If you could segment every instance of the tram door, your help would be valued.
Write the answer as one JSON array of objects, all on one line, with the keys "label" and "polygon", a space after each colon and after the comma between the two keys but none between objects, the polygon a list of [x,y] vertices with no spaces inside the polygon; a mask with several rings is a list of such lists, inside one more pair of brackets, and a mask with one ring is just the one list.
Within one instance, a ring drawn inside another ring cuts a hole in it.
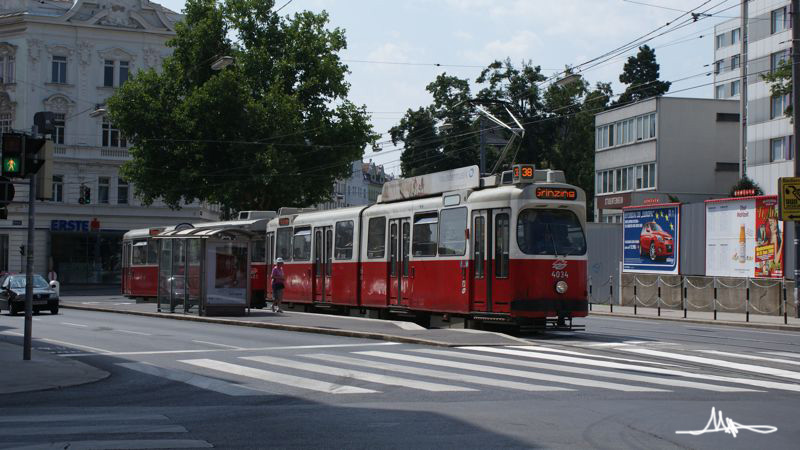
[{"label": "tram door", "polygon": [[131,260],[131,242],[127,241],[123,243],[122,268],[123,273],[122,276],[122,287],[123,295],[131,295],[131,287],[130,282],[132,275],[130,260]]},{"label": "tram door", "polygon": [[274,261],[274,245],[275,241],[274,232],[270,232],[266,234],[265,253],[265,294],[268,298],[271,294],[272,277],[271,277]]},{"label": "tram door", "polygon": [[488,312],[506,312],[510,306],[511,288],[509,281],[510,259],[510,209],[494,209],[492,210],[477,210],[472,212],[472,286],[471,295],[473,311]]},{"label": "tram door", "polygon": [[409,263],[411,226],[410,219],[406,218],[402,219],[393,219],[389,221],[389,306],[408,306],[410,298],[410,286],[409,277],[410,267]]},{"label": "tram door", "polygon": [[313,279],[314,302],[331,302],[332,262],[333,234],[332,227],[316,227],[314,233],[314,256]]},{"label": "tram door", "polygon": [[471,295],[471,304],[470,309],[473,311],[489,311],[488,306],[488,302],[490,294],[490,281],[486,275],[492,271],[487,271],[487,266],[490,262],[487,252],[488,242],[487,236],[488,230],[487,218],[488,214],[486,210],[477,210],[472,213],[472,228],[471,236],[472,240],[471,245],[472,256],[471,269],[472,285],[470,289]]}]

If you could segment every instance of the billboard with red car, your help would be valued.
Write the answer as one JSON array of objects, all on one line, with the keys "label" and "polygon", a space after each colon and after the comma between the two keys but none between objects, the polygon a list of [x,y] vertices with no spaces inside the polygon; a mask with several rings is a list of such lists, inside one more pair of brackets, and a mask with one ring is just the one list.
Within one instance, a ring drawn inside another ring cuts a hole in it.
[{"label": "billboard with red car", "polygon": [[624,208],[623,213],[623,272],[635,272],[677,274],[679,257],[679,216],[680,206],[675,203],[666,205]]}]

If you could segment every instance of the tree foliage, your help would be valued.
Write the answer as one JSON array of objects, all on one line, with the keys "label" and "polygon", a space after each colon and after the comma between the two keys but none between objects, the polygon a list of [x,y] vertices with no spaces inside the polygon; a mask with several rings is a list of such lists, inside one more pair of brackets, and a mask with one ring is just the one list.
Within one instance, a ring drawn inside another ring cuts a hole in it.
[{"label": "tree foliage", "polygon": [[[568,181],[584,189],[591,204],[594,190],[594,115],[608,107],[612,92],[609,84],[599,84],[593,89],[583,80],[561,86],[553,84],[543,90],[542,86],[546,80],[539,67],[528,60],[517,66],[507,60],[494,62],[481,71],[475,82],[479,88],[478,93],[472,98],[469,80],[442,73],[426,87],[433,99],[430,105],[409,111],[391,131],[393,143],[404,147],[401,159],[403,176],[411,176],[478,164],[479,156],[481,115],[475,106],[479,105],[508,124],[514,124],[505,108],[516,116],[526,130],[524,138],[516,142],[504,160],[500,170],[514,163],[534,163],[537,167],[564,170]],[[510,136],[506,130],[490,121],[486,121],[487,151],[487,171],[491,170],[498,158],[503,140],[508,140]]]},{"label": "tree foliage", "polygon": [[[162,71],[141,71],[126,83],[107,101],[111,121],[129,138],[132,160],[122,166],[121,175],[134,183],[136,194],[147,205],[160,198],[172,209],[196,200],[220,204],[225,210],[272,209],[287,205],[306,205],[325,200],[330,194],[330,187],[337,178],[350,175],[350,162],[361,157],[364,147],[375,140],[365,106],[357,107],[348,100],[347,68],[341,61],[338,53],[347,47],[343,29],[327,29],[328,14],[304,12],[282,18],[273,12],[273,0],[187,0],[183,21],[177,24],[175,37],[168,42],[174,53],[164,60]],[[233,56],[236,64],[214,72],[210,65],[221,55]]]},{"label": "tree foliage", "polygon": [[[790,61],[782,60],[774,71],[761,75],[762,79],[766,81],[770,86],[770,92],[773,97],[780,96],[791,96],[793,91],[792,78],[792,65]],[[792,104],[786,101],[787,105],[784,111],[784,115],[791,118],[793,115]]]},{"label": "tree foliage", "polygon": [[624,104],[662,95],[669,91],[671,83],[667,81],[659,81],[659,65],[656,61],[655,50],[646,45],[639,47],[639,51],[636,56],[629,57],[623,68],[623,72],[619,78],[620,82],[628,85],[626,89],[620,96],[617,102],[619,104]]},{"label": "tree foliage", "polygon": [[753,189],[755,195],[764,195],[763,189],[754,181],[745,175],[744,177],[740,179],[737,183],[732,186],[729,191],[729,196],[734,197],[736,191],[741,190],[746,190]]}]

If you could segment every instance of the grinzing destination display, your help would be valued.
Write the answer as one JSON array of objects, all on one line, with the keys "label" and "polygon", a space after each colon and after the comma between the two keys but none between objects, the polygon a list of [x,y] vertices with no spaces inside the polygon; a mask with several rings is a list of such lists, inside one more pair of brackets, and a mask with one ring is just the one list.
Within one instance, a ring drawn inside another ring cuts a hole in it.
[{"label": "grinzing destination display", "polygon": [[678,274],[679,248],[679,216],[680,206],[675,203],[666,205],[625,208],[623,212],[623,272],[634,272],[674,274]]},{"label": "grinzing destination display", "polygon": [[706,276],[773,278],[783,278],[784,239],[783,224],[779,219],[778,202],[776,195],[738,199],[715,200],[706,202]]}]

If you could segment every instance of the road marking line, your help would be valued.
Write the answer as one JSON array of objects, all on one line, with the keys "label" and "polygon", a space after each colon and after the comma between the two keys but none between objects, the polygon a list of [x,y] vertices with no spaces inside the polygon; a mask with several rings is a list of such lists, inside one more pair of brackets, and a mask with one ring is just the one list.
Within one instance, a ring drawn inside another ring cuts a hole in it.
[{"label": "road marking line", "polygon": [[86,328],[89,326],[87,325],[79,324],[67,322],[61,322],[61,324],[77,327]]},{"label": "road marking line", "polygon": [[239,350],[244,349],[241,347],[228,345],[226,344],[222,344],[211,342],[199,340],[192,340],[192,342],[200,343],[205,344],[211,345],[218,346],[230,349],[235,349]]},{"label": "road marking line", "polygon": [[146,421],[169,420],[167,416],[160,414],[113,413],[91,413],[89,414],[56,414],[34,415],[16,415],[4,416],[0,415],[0,423],[17,423],[30,422],[34,423],[47,422],[85,421],[132,421],[141,420]]},{"label": "road marking line", "polygon": [[367,360],[338,355],[324,354],[307,354],[301,356],[328,362],[333,362],[396,372],[424,376],[428,377],[488,386],[533,392],[552,391],[573,391],[573,389],[552,386],[538,385],[457,373],[436,370]]},{"label": "road marking line", "polygon": [[148,363],[117,363],[116,365],[146,374],[163,378],[173,381],[181,382],[195,387],[220,393],[231,396],[240,396],[269,395],[274,393],[259,388],[236,384],[207,377],[178,369],[167,369]]},{"label": "road marking line", "polygon": [[351,378],[374,383],[405,387],[433,392],[457,392],[476,391],[473,389],[464,387],[427,382],[379,374],[308,363],[266,356],[255,356],[253,357],[239,357],[242,359],[301,370],[341,377]]},{"label": "road marking line", "polygon": [[24,443],[12,443],[13,448],[20,450],[40,450],[44,448],[61,449],[109,449],[113,450],[120,449],[162,449],[185,448],[213,448],[213,445],[203,440],[191,440],[166,439],[162,440],[103,440],[69,441],[30,444]]},{"label": "road marking line", "polygon": [[121,329],[114,329],[113,331],[121,332],[122,333],[147,336],[152,336],[152,334],[148,333],[134,331]]},{"label": "road marking line", "polygon": [[590,379],[569,377],[558,375],[546,374],[499,367],[482,365],[429,358],[410,355],[375,351],[358,352],[358,354],[424,364],[490,373],[559,383],[593,387],[628,392],[670,392],[662,389],[598,381]]},{"label": "road marking line", "polygon": [[787,370],[733,362],[722,360],[699,357],[683,354],[671,353],[646,349],[627,348],[623,350],[639,354],[679,360],[733,369],[760,374],[761,375],[771,375],[796,380],[800,377],[800,373]]},{"label": "road marking line", "polygon": [[596,355],[579,352],[557,349],[548,347],[532,346],[508,346],[508,348],[523,349],[533,349],[537,351],[541,351],[580,356],[606,359],[638,363],[644,363],[664,366],[677,367],[673,364],[665,363],[624,358],[601,355]]},{"label": "road marking line", "polygon": [[208,359],[196,359],[192,360],[181,360],[180,362],[191,365],[231,374],[257,379],[261,381],[286,385],[292,387],[333,394],[376,393],[380,391],[378,391],[351,386],[342,385],[301,377],[280,373],[272,372],[254,368]]},{"label": "road marking line", "polygon": [[8,429],[0,428],[4,436],[23,436],[46,435],[90,434],[144,433],[184,433],[188,432],[183,426],[177,425],[147,424],[115,424],[93,425],[78,424],[74,425],[48,425],[47,427],[35,426],[20,427],[16,426]]},{"label": "road marking line", "polygon": [[99,348],[84,345],[63,341],[47,338],[40,338],[41,340],[54,343],[65,346],[73,346],[88,349],[95,352],[102,353],[109,353],[112,351]]},{"label": "road marking line", "polygon": [[721,356],[727,356],[739,358],[744,359],[767,361],[778,363],[793,365],[800,365],[800,361],[795,361],[783,359],[778,359],[771,357],[763,357],[747,354],[739,354],[730,352],[726,352],[713,350],[696,350],[699,352],[718,355]]},{"label": "road marking line", "polygon": [[561,365],[523,361],[514,359],[443,350],[421,349],[412,351],[423,353],[496,363],[579,374],[611,378],[622,380],[636,381],[646,383],[719,392],[755,392],[754,390],[743,388],[729,387],[681,380],[669,379],[615,372]]},{"label": "road marking line", "polygon": [[800,358],[800,353],[784,352],[761,352],[761,353],[774,355],[787,357],[796,358]]},{"label": "road marking line", "polygon": [[464,349],[518,356],[583,365],[597,366],[625,370],[699,379],[706,381],[716,381],[749,385],[759,387],[800,392],[800,385],[752,379],[719,376],[708,374],[694,373],[671,369],[635,365],[570,357],[525,350],[517,350],[475,346],[473,347],[461,347]]},{"label": "road marking line", "polygon": [[[283,350],[304,349],[332,348],[351,347],[364,347],[394,345],[400,345],[399,343],[391,342],[381,342],[379,343],[347,344],[327,344],[313,345],[251,348],[223,349],[201,349],[179,350],[143,351],[117,352],[105,352],[104,356],[120,356],[143,355],[183,354],[202,353],[228,351],[238,351],[242,352],[257,351]],[[79,353],[62,356],[71,357],[97,356],[97,353]]]},{"label": "road marking line", "polygon": [[411,322],[395,321],[394,324],[395,325],[402,329],[407,330],[424,330],[425,328],[415,323]]},{"label": "road marking line", "polygon": [[24,333],[17,332],[5,330],[0,332],[2,334],[17,336],[24,336]]}]

